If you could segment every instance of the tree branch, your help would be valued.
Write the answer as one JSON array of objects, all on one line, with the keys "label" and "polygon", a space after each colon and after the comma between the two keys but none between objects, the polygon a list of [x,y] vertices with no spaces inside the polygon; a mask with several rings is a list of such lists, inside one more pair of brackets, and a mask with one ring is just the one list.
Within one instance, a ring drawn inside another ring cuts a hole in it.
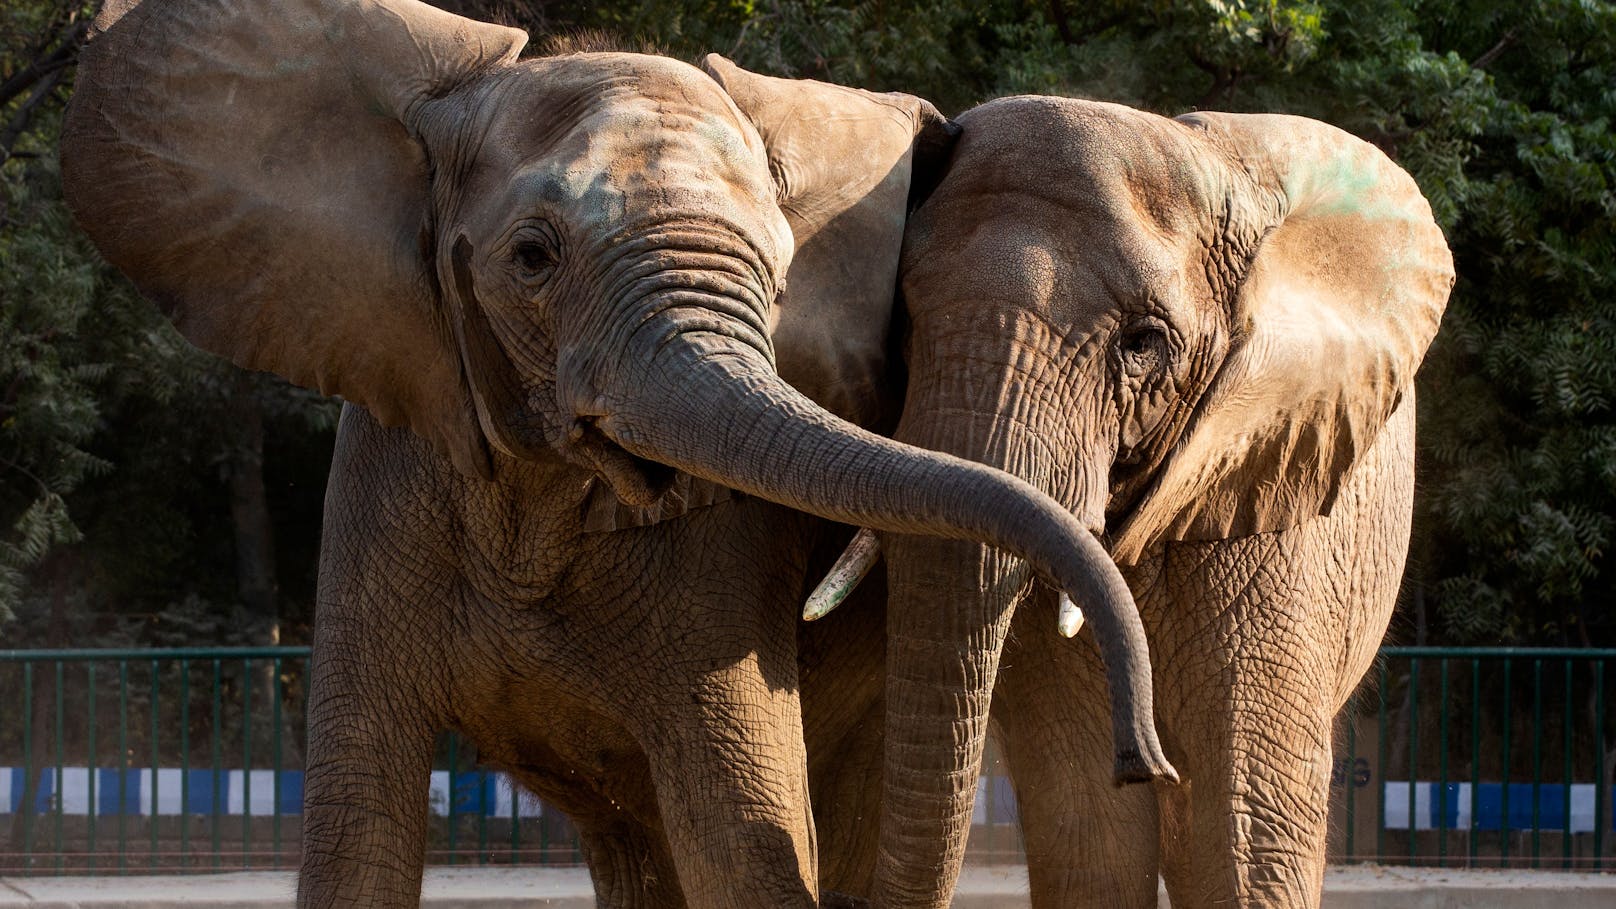
[{"label": "tree branch", "polygon": [[65,68],[58,68],[36,84],[32,93],[18,108],[11,120],[0,134],[0,165],[11,159],[14,145],[26,131],[38,109],[65,77]]},{"label": "tree branch", "polygon": [[34,60],[0,84],[0,106],[4,105],[42,79],[72,64],[85,40],[89,25],[88,21],[80,19],[71,23],[60,33],[53,50]]},{"label": "tree branch", "polygon": [[1472,69],[1483,69],[1495,60],[1506,50],[1516,42],[1518,32],[1512,28],[1505,33],[1497,43],[1470,63]]},{"label": "tree branch", "polygon": [[1198,47],[1191,46],[1186,52],[1186,57],[1195,67],[1212,76],[1213,83],[1195,105],[1198,109],[1205,109],[1222,95],[1230,95],[1240,76],[1239,69],[1221,67],[1204,56]]}]

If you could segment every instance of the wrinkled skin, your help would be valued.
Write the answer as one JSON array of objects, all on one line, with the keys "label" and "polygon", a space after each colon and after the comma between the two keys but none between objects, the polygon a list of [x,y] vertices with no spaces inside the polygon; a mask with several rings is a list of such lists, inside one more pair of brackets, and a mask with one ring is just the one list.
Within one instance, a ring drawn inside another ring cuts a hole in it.
[{"label": "wrinkled skin", "polygon": [[603,906],[809,906],[819,901],[792,632],[802,571],[823,525],[808,517],[1003,544],[1094,608],[1132,780],[1172,775],[1154,734],[1144,633],[1121,575],[1067,511],[1023,482],[980,465],[896,444],[858,426],[880,418],[891,298],[917,146],[940,143],[941,117],[921,100],[755,76],[713,57],[700,69],[662,58],[601,52],[518,60],[525,35],[402,0],[159,0],[110,6],[84,59],[61,145],[66,198],[93,241],[201,347],[347,399],[327,499],[310,697],[301,906],[411,906],[419,895],[432,741],[450,727],[578,820]]},{"label": "wrinkled skin", "polygon": [[[1172,120],[1113,105],[1024,96],[967,111],[947,176],[909,224],[901,284],[909,318],[907,395],[896,438],[1008,470],[1055,497],[1100,535],[1123,568],[1149,631],[1159,727],[1183,783],[1114,790],[1107,767],[1103,677],[1089,631],[1066,641],[1049,632],[1057,597],[1012,556],[970,544],[881,533],[888,593],[884,705],[803,692],[826,885],[870,896],[876,906],[946,906],[962,860],[991,698],[1020,803],[1035,907],[1155,906],[1157,872],[1164,874],[1175,906],[1317,906],[1321,890],[1333,716],[1371,661],[1394,604],[1407,547],[1412,492],[1413,374],[1437,326],[1452,281],[1451,256],[1414,182],[1371,147],[1325,125],[1295,117],[1199,114]],[[879,840],[848,832],[876,808],[868,791],[815,756],[847,748],[831,728],[835,715],[875,711],[886,718]]]}]

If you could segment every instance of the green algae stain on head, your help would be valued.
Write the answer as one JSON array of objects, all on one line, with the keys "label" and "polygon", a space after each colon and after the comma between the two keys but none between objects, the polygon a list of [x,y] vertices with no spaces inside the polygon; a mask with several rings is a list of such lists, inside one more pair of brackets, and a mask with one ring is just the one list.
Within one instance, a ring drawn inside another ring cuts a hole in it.
[{"label": "green algae stain on head", "polygon": [[1378,149],[1351,137],[1343,146],[1310,148],[1317,166],[1295,170],[1285,182],[1284,191],[1293,209],[1306,208],[1312,217],[1350,216],[1375,221],[1411,221],[1415,216],[1387,184],[1386,168],[1377,162]]}]

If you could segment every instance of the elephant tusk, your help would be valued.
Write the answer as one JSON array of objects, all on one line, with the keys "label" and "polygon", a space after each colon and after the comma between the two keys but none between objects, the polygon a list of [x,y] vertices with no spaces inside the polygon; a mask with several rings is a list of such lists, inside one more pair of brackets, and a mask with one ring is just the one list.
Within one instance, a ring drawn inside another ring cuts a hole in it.
[{"label": "elephant tusk", "polygon": [[880,543],[872,530],[860,528],[836,562],[807,599],[803,613],[804,621],[814,621],[826,615],[838,606],[854,589],[880,558]]},{"label": "elephant tusk", "polygon": [[1084,622],[1084,617],[1082,612],[1064,591],[1059,594],[1058,613],[1058,631],[1063,637],[1070,638],[1075,636],[1081,628]]}]

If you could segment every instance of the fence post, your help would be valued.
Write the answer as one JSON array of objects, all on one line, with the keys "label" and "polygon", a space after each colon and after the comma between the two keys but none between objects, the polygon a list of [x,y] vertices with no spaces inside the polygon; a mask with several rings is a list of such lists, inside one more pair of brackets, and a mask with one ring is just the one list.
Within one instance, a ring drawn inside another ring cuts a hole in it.
[{"label": "fence post", "polygon": [[1388,673],[1386,662],[1383,658],[1378,660],[1379,672],[1378,750],[1376,775],[1377,801],[1376,848],[1374,859],[1377,863],[1384,861],[1386,854],[1384,845],[1387,755],[1388,751],[1387,722],[1387,695]]},{"label": "fence post", "polygon": [[59,875],[63,869],[63,801],[64,728],[65,716],[64,693],[64,663],[58,659],[54,664],[55,674],[55,717],[54,732],[55,774],[53,781],[55,869]]},{"label": "fence post", "polygon": [[1421,658],[1416,656],[1410,659],[1410,674],[1408,700],[1409,743],[1407,797],[1408,839],[1408,853],[1410,865],[1416,865],[1418,840],[1417,831],[1416,795],[1418,772],[1417,756],[1419,739],[1418,700],[1419,673]]},{"label": "fence post", "polygon": [[1563,752],[1562,870],[1569,870],[1572,865],[1572,834],[1571,830],[1572,788],[1574,781],[1572,721],[1574,716],[1573,689],[1573,662],[1569,657],[1563,660],[1564,674]]},{"label": "fence post", "polygon": [[1479,839],[1480,835],[1479,798],[1481,774],[1481,740],[1480,733],[1482,692],[1481,688],[1480,657],[1474,655],[1471,659],[1472,676],[1471,751],[1470,829],[1468,839],[1468,867],[1473,868],[1477,865]]},{"label": "fence post", "polygon": [[159,710],[160,662],[155,658],[151,660],[149,739],[151,758],[150,774],[151,810],[148,829],[149,841],[148,865],[154,872],[158,866],[160,788],[158,775],[160,766]]},{"label": "fence post", "polygon": [[1540,846],[1541,771],[1542,719],[1542,659],[1534,659],[1533,664],[1533,724],[1532,747],[1532,825],[1531,842],[1532,854],[1531,867],[1539,868]]},{"label": "fence post", "polygon": [[282,703],[284,696],[282,659],[278,656],[273,659],[273,706],[272,710],[273,784],[272,797],[275,808],[272,817],[272,867],[278,869],[281,863],[281,823],[283,753],[282,748]]},{"label": "fence post", "polygon": [[86,859],[89,870],[93,871],[95,867],[96,838],[98,765],[96,742],[96,730],[97,724],[95,686],[95,662],[86,663],[87,701],[86,711],[87,725],[87,755],[86,766],[88,807],[87,814],[87,825],[88,845]]},{"label": "fence post", "polygon": [[1595,722],[1593,738],[1595,753],[1594,767],[1595,773],[1595,812],[1594,835],[1595,870],[1602,871],[1604,867],[1604,834],[1606,826],[1610,821],[1606,811],[1607,771],[1605,765],[1604,737],[1605,719],[1605,698],[1604,675],[1605,662],[1602,657],[1594,663],[1595,707]]},{"label": "fence post", "polygon": [[119,860],[118,865],[120,873],[127,873],[127,829],[126,822],[128,766],[129,752],[127,737],[128,703],[128,662],[126,658],[120,658],[118,662],[119,674],[119,719],[118,748],[119,752],[118,775],[118,820]]},{"label": "fence post", "polygon": [[1444,656],[1439,662],[1440,682],[1439,704],[1442,705],[1439,728],[1439,771],[1438,790],[1439,796],[1438,819],[1438,867],[1446,866],[1446,858],[1449,829],[1447,811],[1448,805],[1449,747],[1449,660]]}]

